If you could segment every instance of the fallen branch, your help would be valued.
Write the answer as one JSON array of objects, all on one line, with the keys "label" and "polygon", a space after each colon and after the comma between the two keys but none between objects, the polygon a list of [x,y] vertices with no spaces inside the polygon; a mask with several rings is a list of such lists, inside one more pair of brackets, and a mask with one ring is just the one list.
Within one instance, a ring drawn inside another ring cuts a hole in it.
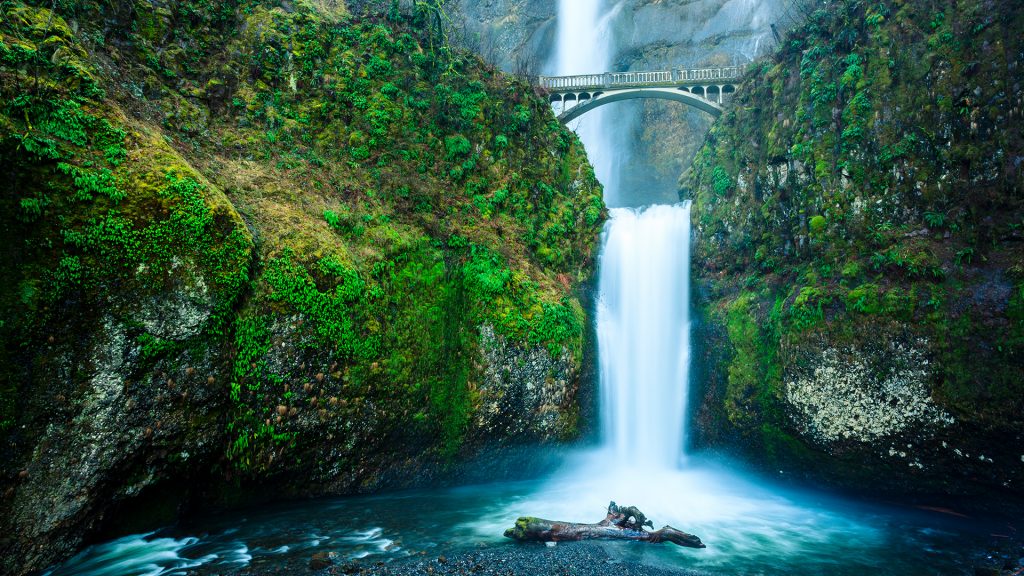
[{"label": "fallen branch", "polygon": [[601,522],[594,524],[554,521],[533,517],[520,517],[516,522],[515,527],[506,530],[503,536],[520,541],[540,541],[544,542],[575,541],[587,539],[610,539],[643,541],[652,543],[669,542],[685,547],[704,548],[705,546],[698,537],[667,526],[655,531],[647,531],[645,527],[653,527],[653,523],[635,507],[618,507],[613,500],[609,505],[606,517]]}]

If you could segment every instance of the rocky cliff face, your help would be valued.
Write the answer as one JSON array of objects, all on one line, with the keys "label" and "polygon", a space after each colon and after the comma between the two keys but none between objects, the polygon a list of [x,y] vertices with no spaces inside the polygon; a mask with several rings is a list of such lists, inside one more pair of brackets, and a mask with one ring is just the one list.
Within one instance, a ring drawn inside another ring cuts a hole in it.
[{"label": "rocky cliff face", "polygon": [[706,387],[700,420],[705,442],[718,446],[741,445],[747,455],[771,469],[861,489],[968,494],[1005,490],[1019,494],[1024,480],[1024,439],[1021,415],[1024,375],[1024,277],[1021,270],[1024,174],[1019,167],[1024,151],[1017,125],[1024,96],[1019,78],[1024,11],[1013,2],[947,2],[918,0],[871,5],[843,1],[814,11],[806,25],[788,36],[781,51],[750,73],[732,108],[715,126],[689,177],[694,192],[695,272],[699,277]]},{"label": "rocky cliff face", "polygon": [[210,3],[90,2],[28,3],[0,2],[0,170],[11,191],[0,199],[0,267],[10,274],[0,290],[0,426],[4,464],[0,470],[0,556],[5,574],[39,569],[72,553],[85,537],[107,529],[131,530],[170,520],[189,502],[233,503],[264,491],[280,496],[351,492],[422,483],[456,473],[460,463],[487,448],[575,438],[586,320],[578,298],[604,214],[601,192],[576,138],[560,127],[529,87],[445,46],[429,12],[352,18],[343,4],[327,2],[246,2]]}]

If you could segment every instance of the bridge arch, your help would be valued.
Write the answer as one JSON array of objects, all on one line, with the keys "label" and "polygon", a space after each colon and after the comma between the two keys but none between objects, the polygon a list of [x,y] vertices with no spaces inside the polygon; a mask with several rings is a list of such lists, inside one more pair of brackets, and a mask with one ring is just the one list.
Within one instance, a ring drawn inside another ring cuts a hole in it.
[{"label": "bridge arch", "polygon": [[[538,78],[540,87],[548,91],[550,104],[561,103],[562,109],[558,117],[561,122],[566,123],[598,107],[617,101],[644,98],[664,99],[680,102],[717,117],[721,115],[726,96],[736,93],[743,70],[737,66],[719,68],[678,69],[653,71],[609,72],[598,74],[550,77],[542,76]],[[575,105],[566,110],[566,102],[571,102]]]},{"label": "bridge arch", "polygon": [[[720,105],[699,95],[682,89],[658,87],[635,87],[604,92],[586,93],[587,98],[583,98],[583,94],[565,93],[559,98],[552,94],[551,102],[562,102],[563,106],[568,102],[576,102],[576,105],[558,114],[558,119],[563,123],[567,123],[598,107],[614,102],[635,99],[661,99],[679,102],[696,108],[717,118],[724,111]],[[732,93],[736,89],[729,85],[732,90],[720,89],[716,86],[716,91],[712,93],[717,99],[722,92],[727,93]]]}]

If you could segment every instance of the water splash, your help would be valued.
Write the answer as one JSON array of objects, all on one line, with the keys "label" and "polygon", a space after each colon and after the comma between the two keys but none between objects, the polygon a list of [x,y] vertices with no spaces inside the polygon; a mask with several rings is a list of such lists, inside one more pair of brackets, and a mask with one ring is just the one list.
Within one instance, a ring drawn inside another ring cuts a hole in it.
[{"label": "water splash", "polygon": [[600,365],[603,441],[615,449],[616,459],[648,468],[676,468],[682,453],[687,376],[689,361],[689,263],[690,213],[689,204],[672,206],[658,205],[643,209],[614,208],[605,230],[600,273],[600,293],[597,311],[597,325]]}]

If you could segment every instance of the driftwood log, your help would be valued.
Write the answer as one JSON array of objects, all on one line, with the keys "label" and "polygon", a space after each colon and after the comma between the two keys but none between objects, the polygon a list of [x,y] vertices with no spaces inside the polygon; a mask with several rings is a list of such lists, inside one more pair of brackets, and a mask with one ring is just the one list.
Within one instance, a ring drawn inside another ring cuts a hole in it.
[{"label": "driftwood log", "polygon": [[606,517],[601,521],[595,524],[554,521],[533,517],[519,517],[514,527],[506,530],[503,536],[520,541],[540,541],[544,542],[575,541],[587,539],[610,539],[643,541],[652,543],[669,542],[685,547],[705,548],[699,537],[678,530],[669,526],[653,531],[648,531],[644,527],[653,527],[653,523],[635,507],[619,507],[613,500],[609,505]]}]

